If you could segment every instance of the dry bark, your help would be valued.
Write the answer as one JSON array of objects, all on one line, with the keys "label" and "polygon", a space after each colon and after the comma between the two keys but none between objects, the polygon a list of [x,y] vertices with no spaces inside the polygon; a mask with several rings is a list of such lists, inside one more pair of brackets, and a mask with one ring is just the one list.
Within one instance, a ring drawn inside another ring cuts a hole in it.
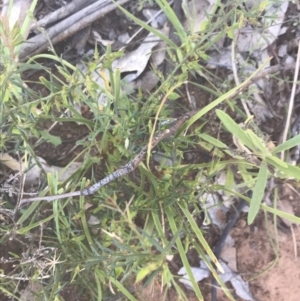
[{"label": "dry bark", "polygon": [[32,24],[30,30],[32,31],[40,27],[44,27],[48,25],[49,24],[57,22],[62,19],[77,12],[83,8],[97,1],[98,0],[88,0],[84,1],[80,0],[73,0],[73,1],[53,12],[47,15],[42,19]]},{"label": "dry bark", "polygon": [[[52,45],[53,45],[71,36],[80,30],[88,26],[116,8],[117,6],[109,0],[100,0],[77,12],[69,17],[34,37],[26,41],[20,52],[19,56],[20,60],[24,60],[28,59],[34,55],[39,53],[45,50],[50,46],[50,41]],[[131,0],[120,0],[115,3],[122,5],[130,1]]]}]

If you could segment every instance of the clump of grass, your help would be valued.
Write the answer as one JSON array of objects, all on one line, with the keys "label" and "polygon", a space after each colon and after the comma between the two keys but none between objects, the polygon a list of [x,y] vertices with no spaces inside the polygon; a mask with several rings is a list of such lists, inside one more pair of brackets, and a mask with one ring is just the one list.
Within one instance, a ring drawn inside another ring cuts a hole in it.
[{"label": "clump of grass", "polygon": [[[201,131],[206,121],[203,116],[214,109],[243,87],[244,83],[226,92],[206,88],[217,99],[200,110],[177,135],[161,143],[157,148],[173,161],[172,165],[157,164],[149,157],[134,173],[108,185],[89,198],[69,199],[52,203],[38,202],[14,210],[14,204],[8,196],[3,195],[0,207],[4,221],[1,225],[2,237],[0,241],[2,248],[10,240],[19,247],[14,251],[7,250],[6,259],[15,267],[0,278],[0,289],[5,295],[16,297],[22,287],[21,281],[42,283],[41,295],[48,300],[59,300],[60,293],[69,283],[81,294],[92,300],[102,300],[111,293],[119,291],[130,300],[137,300],[130,288],[133,281],[148,284],[160,277],[162,286],[166,289],[175,288],[179,297],[186,298],[178,283],[176,274],[169,262],[174,256],[180,260],[186,269],[197,297],[203,301],[203,296],[193,276],[187,253],[192,247],[204,259],[211,270],[216,271],[206,255],[215,258],[195,220],[202,212],[198,194],[223,189],[250,202],[249,198],[238,194],[235,188],[253,189],[254,193],[250,204],[249,223],[253,221],[259,208],[299,223],[299,219],[261,204],[264,188],[269,178],[275,175],[283,179],[291,176],[298,180],[300,168],[289,165],[276,157],[276,153],[290,148],[299,143],[298,138],[287,142],[271,151],[251,128],[242,130],[229,115],[219,110],[215,113],[228,132],[239,139],[240,143],[255,160],[249,161],[242,150],[236,154],[228,148],[229,141],[221,141]],[[183,45],[178,47],[164,36],[169,48],[176,51],[176,68],[166,79],[161,73],[161,85],[150,95],[137,95],[134,99],[122,93],[120,73],[111,74],[107,80],[112,84],[100,93],[106,94],[108,105],[100,107],[96,101],[99,87],[89,72],[109,67],[116,56],[108,51],[102,57],[96,52],[93,62],[88,63],[88,73],[82,76],[76,67],[54,55],[42,56],[57,63],[57,73],[38,65],[35,57],[25,63],[19,63],[14,56],[18,45],[13,45],[14,35],[1,23],[1,48],[2,68],[1,79],[0,146],[1,152],[17,153],[34,164],[38,162],[33,141],[45,141],[44,129],[40,126],[46,121],[60,122],[79,122],[88,128],[88,136],[78,142],[82,147],[80,155],[82,166],[72,177],[63,183],[59,182],[56,174],[48,174],[45,182],[40,188],[40,194],[55,194],[84,188],[128,162],[148,141],[152,134],[168,126],[161,122],[169,119],[170,111],[161,102],[167,94],[172,101],[182,93],[180,89],[188,79],[190,74],[205,73],[198,60],[206,58],[206,50],[226,32],[215,35],[215,29],[232,17],[230,13],[223,15],[217,22],[208,24],[198,36],[185,32],[165,1],[157,1],[176,29]],[[183,153],[198,144],[211,151],[212,159],[210,163],[184,164]],[[42,70],[44,75],[35,83],[39,89],[32,90],[22,77],[25,70]],[[93,114],[92,119],[85,118],[74,109],[74,104],[86,104]],[[217,186],[210,179],[224,171],[228,179],[224,187]],[[231,167],[233,163],[243,179],[242,184],[236,183]],[[159,33],[123,10],[130,17],[148,30]],[[38,95],[41,87],[48,89],[46,95]],[[199,190],[200,176],[207,178]],[[230,108],[237,108],[236,102],[228,103]],[[47,142],[54,142],[55,137],[49,136]],[[193,131],[181,134],[193,125]],[[228,290],[224,290],[229,298],[234,299]],[[253,167],[258,168],[258,172],[248,172]]]}]

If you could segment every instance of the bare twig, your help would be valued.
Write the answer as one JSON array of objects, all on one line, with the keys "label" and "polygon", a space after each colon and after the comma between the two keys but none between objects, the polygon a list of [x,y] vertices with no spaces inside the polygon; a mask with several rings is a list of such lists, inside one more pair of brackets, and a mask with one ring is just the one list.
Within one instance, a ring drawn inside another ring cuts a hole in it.
[{"label": "bare twig", "polygon": [[[110,0],[99,0],[55,25],[44,32],[32,38],[25,42],[22,48],[19,56],[20,60],[25,60],[29,58],[35,54],[39,53],[47,49],[50,44],[55,44],[71,36],[81,29],[85,28],[97,20],[116,8],[116,4],[112,4]],[[120,0],[116,2],[120,5],[122,5],[131,0]]]},{"label": "bare twig", "polygon": [[[59,195],[48,196],[42,197],[37,197],[25,199],[21,199],[20,204],[24,204],[30,202],[45,200],[50,202],[56,200],[76,196],[85,196],[93,194],[102,187],[106,185],[110,182],[120,177],[127,175],[137,168],[140,163],[146,156],[149,144],[148,144],[143,147],[138,155],[132,160],[124,166],[117,170],[111,174],[93,185],[92,186],[81,191],[77,191]],[[175,124],[171,127],[157,134],[152,140],[150,146],[151,150],[161,141],[167,137],[174,135],[183,124],[185,122],[193,116],[199,111],[194,110],[189,112],[178,118]],[[245,90],[254,83],[258,80],[266,76],[266,75],[275,73],[281,70],[286,70],[294,68],[294,64],[290,64],[283,67],[279,65],[274,66],[269,68],[262,71],[255,77],[249,80],[239,89],[230,96],[231,99],[239,95],[241,91]]]},{"label": "bare twig", "polygon": [[[298,48],[297,59],[295,69],[293,84],[292,88],[292,92],[290,98],[289,106],[288,110],[286,123],[282,139],[282,142],[285,142],[287,138],[288,131],[290,127],[291,119],[292,112],[294,107],[294,101],[297,83],[298,76],[299,72],[300,60],[300,42],[299,40]],[[283,161],[284,157],[284,151],[282,151],[281,154],[281,158]]]},{"label": "bare twig", "polygon": [[84,1],[80,0],[73,0],[73,1],[55,11],[54,11],[38,21],[32,24],[30,30],[34,30],[40,27],[44,27],[49,24],[56,22],[68,16],[77,12],[83,8],[84,7],[86,7],[92,3],[96,2],[98,0],[88,0]]},{"label": "bare twig", "polygon": [[185,86],[186,93],[190,106],[191,109],[194,110],[196,109],[196,104],[194,96],[193,99],[189,91],[188,83],[186,81]]},{"label": "bare twig", "polygon": [[[38,197],[26,199],[21,199],[20,205],[22,204],[35,201],[39,201],[44,200],[51,201],[64,198],[83,195],[84,196],[91,195],[93,194],[102,187],[106,185],[110,182],[120,177],[127,175],[137,168],[137,167],[144,158],[147,153],[148,145],[145,145],[136,157],[124,166],[114,172],[100,181],[96,183],[90,187],[83,190],[59,195],[52,196]],[[182,124],[194,115],[197,111],[190,111],[177,120],[177,122],[169,129],[167,129],[157,135],[152,141],[151,146],[151,150],[161,141],[167,137],[175,134]]]}]

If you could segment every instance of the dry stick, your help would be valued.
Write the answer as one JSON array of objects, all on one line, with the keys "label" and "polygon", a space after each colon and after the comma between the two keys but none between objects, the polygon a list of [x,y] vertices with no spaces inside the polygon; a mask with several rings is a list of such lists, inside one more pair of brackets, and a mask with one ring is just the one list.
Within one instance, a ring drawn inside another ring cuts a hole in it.
[{"label": "dry stick", "polygon": [[[289,106],[288,110],[286,123],[284,131],[282,141],[280,142],[284,143],[286,141],[287,137],[288,131],[290,127],[292,113],[294,106],[294,101],[297,83],[298,76],[299,72],[300,58],[300,40],[299,42],[298,48],[297,59],[295,69],[294,77],[291,95],[290,98]],[[285,159],[284,158],[284,151],[282,151],[281,154],[281,160]]]},{"label": "dry stick", "polygon": [[[59,195],[21,199],[20,204],[24,204],[30,202],[45,200],[50,202],[56,200],[76,196],[84,196],[93,194],[102,187],[106,185],[111,181],[123,176],[127,175],[133,171],[145,157],[147,153],[148,148],[148,144],[143,147],[138,155],[132,160],[122,167],[103,179],[96,183],[90,187],[80,191],[77,191]],[[178,130],[184,122],[185,122],[197,113],[199,111],[195,110],[187,113],[180,117],[172,127],[163,131],[153,138],[151,145],[151,150],[161,141],[167,137],[174,135]],[[286,70],[294,68],[294,64],[290,64],[283,67],[279,65],[274,66],[269,68],[262,71],[255,77],[244,84],[244,86],[239,89],[230,96],[230,98],[233,98],[240,94],[240,92],[245,90],[256,81],[264,77],[269,74],[275,73],[282,69],[282,70]]]},{"label": "dry stick", "polygon": [[[19,56],[20,60],[24,60],[28,59],[34,55],[43,51],[48,48],[50,40],[53,45],[71,36],[81,29],[85,28],[97,20],[113,10],[117,7],[115,4],[108,4],[112,2],[108,0],[99,0],[78,12],[69,17],[65,19],[59,23],[48,29],[44,32],[30,39],[25,42],[22,48]],[[116,3],[123,5],[131,0],[120,0]]]},{"label": "dry stick", "polygon": [[77,12],[84,7],[86,7],[92,3],[96,2],[98,0],[88,0],[84,1],[80,0],[73,0],[72,2],[47,15],[43,18],[36,22],[31,25],[30,30],[32,31],[38,28],[39,27],[44,27],[49,24],[57,22],[62,19],[68,16]]},{"label": "dry stick", "polygon": [[[24,203],[43,200],[52,201],[59,199],[75,196],[85,196],[94,194],[98,190],[102,187],[106,185],[110,182],[120,177],[127,175],[137,168],[137,167],[144,158],[147,153],[148,145],[145,145],[136,157],[125,165],[108,176],[96,183],[90,187],[83,190],[64,194],[51,196],[31,198],[27,199],[21,199],[20,205]],[[167,129],[158,134],[152,141],[151,146],[151,150],[161,141],[167,137],[175,134],[184,122],[191,118],[197,111],[190,111],[177,120],[175,124],[169,129]]]}]

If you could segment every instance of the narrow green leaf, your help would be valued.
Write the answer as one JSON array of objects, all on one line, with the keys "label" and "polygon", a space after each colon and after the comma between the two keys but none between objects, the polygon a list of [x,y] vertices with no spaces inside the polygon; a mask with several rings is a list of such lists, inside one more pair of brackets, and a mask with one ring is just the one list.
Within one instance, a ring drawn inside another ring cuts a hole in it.
[{"label": "narrow green leaf", "polygon": [[174,27],[176,31],[176,33],[180,38],[182,43],[184,43],[187,38],[187,35],[181,21],[178,19],[174,11],[171,7],[167,0],[156,0],[156,2],[163,11],[167,18],[172,24]]},{"label": "narrow green leaf", "polygon": [[[17,301],[17,299],[21,300],[17,297],[11,292],[6,288],[7,286],[6,282],[3,287],[3,285],[0,286],[0,291],[4,292],[5,294],[11,298],[15,298]],[[3,276],[4,279],[5,277],[5,275],[1,275]]]},{"label": "narrow green leaf", "polygon": [[51,84],[44,76],[40,76],[39,79],[42,84],[50,91],[51,91]]},{"label": "narrow green leaf", "polygon": [[168,38],[158,30],[157,30],[152,27],[148,25],[144,22],[137,18],[115,2],[115,5],[127,16],[139,25],[144,28],[148,31],[151,32],[157,36],[165,42],[171,47],[175,49],[177,48],[177,46],[173,41]]},{"label": "narrow green leaf", "polygon": [[149,171],[143,163],[140,163],[138,167],[141,173],[143,174],[149,179],[152,184],[155,194],[157,194],[157,190],[159,187],[159,185],[154,175],[150,172]]},{"label": "narrow green leaf", "polygon": [[260,72],[271,59],[271,58],[267,60],[253,73],[253,74],[242,83],[221,96],[202,109],[187,121],[184,126],[183,125],[179,131],[178,131],[176,136],[180,135],[180,134],[188,128],[195,122],[208,112],[218,105],[218,104],[227,99],[228,99],[235,93],[244,86],[254,77]]},{"label": "narrow green leaf", "polygon": [[[55,212],[52,214],[41,220],[38,220],[37,222],[30,224],[27,226],[19,229],[18,232],[18,233],[22,235],[22,234],[26,233],[32,229],[39,227],[40,227],[41,224],[45,224],[51,220],[55,218],[55,214],[58,215],[63,211],[68,204],[69,203],[67,200],[66,202],[60,203],[60,211]],[[22,224],[32,213],[37,206],[40,205],[40,202],[34,202],[25,212],[18,221],[19,224]],[[46,191],[43,192],[46,193]]]},{"label": "narrow green leaf", "polygon": [[253,184],[253,179],[251,175],[248,170],[251,167],[247,166],[243,165],[245,164],[238,164],[238,167],[239,173],[242,177],[243,178],[243,182],[248,186],[251,186],[252,182]]},{"label": "narrow green leaf", "polygon": [[45,54],[39,54],[41,55],[36,55],[30,58],[27,63],[29,64],[30,63],[35,60],[39,58],[45,58],[47,59],[56,61],[69,68],[75,72],[77,69],[78,68],[74,66],[65,60],[59,57],[53,55]]},{"label": "narrow green leaf", "polygon": [[227,145],[225,144],[221,141],[207,134],[203,133],[199,135],[199,137],[215,146],[219,148],[227,148]]},{"label": "narrow green leaf", "polygon": [[300,144],[300,135],[298,135],[294,137],[279,145],[272,150],[272,153],[275,154],[292,148]]},{"label": "narrow green leaf", "polygon": [[[59,219],[60,211],[60,207],[57,199],[52,202],[52,208],[54,216],[54,221],[55,225],[56,233],[57,238],[60,244],[62,244],[62,240],[60,226]],[[53,172],[55,173],[47,173],[47,181],[50,188],[50,192],[54,195],[58,193],[58,176],[57,172]]]},{"label": "narrow green leaf", "polygon": [[300,224],[300,218],[293,215],[285,212],[268,206],[264,204],[261,204],[261,208],[272,214],[274,214],[284,219],[286,219],[290,221],[291,223]]},{"label": "narrow green leaf", "polygon": [[168,99],[173,100],[175,100],[179,98],[180,97],[178,93],[174,92],[173,92],[169,95]]},{"label": "narrow green leaf", "polygon": [[[32,229],[39,227],[40,227],[40,225],[48,222],[54,218],[54,214],[51,215],[43,219],[36,222],[37,223],[30,224],[30,225],[18,230],[17,233],[21,235],[26,233]],[[38,203],[40,202],[35,202]],[[67,202],[66,203],[67,205]]]},{"label": "narrow green leaf", "polygon": [[[176,241],[176,243],[180,257],[184,267],[185,267],[188,277],[191,282],[191,284],[195,293],[199,300],[203,300],[203,297],[196,281],[190,265],[187,258],[186,253],[184,248],[180,236]],[[173,235],[177,235],[179,230],[177,228],[176,221],[175,223],[174,216],[176,215],[172,207],[167,207],[165,211],[169,222],[170,227],[173,233]]]},{"label": "narrow green leaf", "polygon": [[207,242],[202,233],[191,214],[190,213],[183,205],[179,203],[179,205],[182,211],[188,220],[190,225],[191,226],[199,241],[209,256],[221,273],[224,273],[224,271],[222,267],[219,263],[213,252]]},{"label": "narrow green leaf", "polygon": [[272,155],[272,159],[270,159],[270,157],[266,157],[266,162],[267,162],[275,167],[286,176],[291,177],[297,180],[300,180],[300,168],[296,166],[294,166],[288,163],[284,163],[286,164],[286,169],[283,165],[281,161],[279,165],[277,162],[278,161],[272,160],[275,157],[273,156]]},{"label": "narrow green leaf", "polygon": [[31,22],[33,18],[33,14],[35,10],[38,0],[34,0],[33,2],[32,0],[30,7],[28,11],[25,19],[22,25],[21,26],[21,33],[24,37],[25,38],[27,32],[29,32],[29,29],[28,31]]},{"label": "narrow green leaf", "polygon": [[44,139],[45,141],[50,143],[54,145],[54,146],[58,146],[58,145],[62,144],[62,141],[60,137],[58,136],[51,135],[48,131],[41,131],[41,135]]},{"label": "narrow green leaf", "polygon": [[[85,201],[83,196],[80,196],[79,200],[80,208],[80,213],[79,213],[81,220],[82,225],[84,232],[85,235],[90,247],[91,247],[92,250],[94,246],[94,240],[93,242],[92,236],[89,229],[86,218],[85,205]],[[86,187],[86,180],[85,178],[82,180],[81,189],[85,189],[83,188]]]},{"label": "narrow green leaf", "polygon": [[94,273],[94,278],[96,282],[97,290],[97,300],[103,300],[102,288],[101,283],[101,279],[103,282],[102,278],[104,278],[101,274],[101,273],[97,267],[96,266]]},{"label": "narrow green leaf", "polygon": [[300,180],[300,168],[297,166],[293,166],[295,165],[289,164],[287,162],[287,168],[285,172],[289,177],[292,177],[298,180]]},{"label": "narrow green leaf", "polygon": [[158,233],[158,235],[161,241],[163,246],[165,247],[168,243],[168,242],[165,236],[163,228],[161,222],[157,213],[153,211],[151,211],[151,215],[153,219],[154,225],[155,223],[155,228]]},{"label": "narrow green leaf", "polygon": [[250,148],[253,149],[253,145],[250,139],[247,135],[244,130],[242,130],[240,126],[228,115],[224,112],[220,110],[216,110],[216,113],[218,117],[222,122],[224,125],[228,130],[233,135],[239,139],[241,143]]},{"label": "narrow green leaf", "polygon": [[275,156],[270,156],[272,155],[266,157],[267,161],[267,162],[273,165],[272,162],[275,162],[276,165],[274,166],[278,166],[278,165],[285,169],[289,168],[288,167],[288,164],[277,157]]},{"label": "narrow green leaf", "polygon": [[21,133],[19,129],[15,127],[12,128],[12,133],[16,135],[21,135]]},{"label": "narrow green leaf", "polygon": [[113,82],[114,82],[114,88],[113,92],[114,94],[114,98],[116,102],[117,104],[118,102],[118,108],[121,109],[121,107],[119,103],[121,88],[121,82],[120,84],[121,78],[121,73],[119,68],[116,68],[115,72],[113,74],[113,80],[110,81]]},{"label": "narrow green leaf", "polygon": [[127,300],[134,301],[138,301],[122,284],[116,279],[114,277],[110,276],[109,279],[109,281],[113,283],[124,295],[125,296],[129,299]]},{"label": "narrow green leaf", "polygon": [[[231,168],[228,168],[227,171],[226,175],[226,179],[225,186],[229,188],[230,189],[234,189],[235,185],[234,173],[233,172]],[[231,195],[231,192],[224,192],[228,195]]]},{"label": "narrow green leaf", "polygon": [[259,151],[263,154],[267,154],[269,152],[266,148],[266,147],[262,142],[262,141],[252,130],[248,129],[246,131],[245,129],[246,136],[247,134],[252,142],[253,147],[254,145],[255,150]]},{"label": "narrow green leaf", "polygon": [[267,165],[263,162],[259,170],[255,185],[253,191],[253,195],[251,201],[249,210],[248,215],[248,224],[250,225],[254,220],[259,210],[264,194],[267,182],[268,174],[268,170]]},{"label": "narrow green leaf", "polygon": [[195,249],[198,253],[200,258],[202,258],[211,272],[212,272],[213,276],[217,281],[223,291],[228,298],[232,301],[236,301],[232,295],[231,296],[230,290],[228,290],[225,284],[220,277],[220,276],[216,270],[215,269],[212,263],[198,243],[195,241],[193,241],[193,245]]},{"label": "narrow green leaf", "polygon": [[[52,202],[52,206],[53,210],[54,218],[56,233],[57,238],[60,244],[62,244],[62,239],[61,235],[59,219],[59,215],[60,213],[58,200],[56,200]],[[49,176],[49,174],[46,175]]]},{"label": "narrow green leaf", "polygon": [[26,221],[36,209],[39,204],[39,202],[34,202],[29,206],[30,207],[26,209],[25,212],[23,212],[20,218],[17,223],[20,225],[22,225],[24,221]]},{"label": "narrow green leaf", "polygon": [[148,264],[140,270],[137,274],[136,279],[136,283],[140,282],[141,281],[148,275],[159,268],[162,264],[163,263],[160,259],[160,261],[154,262],[152,262]]}]

